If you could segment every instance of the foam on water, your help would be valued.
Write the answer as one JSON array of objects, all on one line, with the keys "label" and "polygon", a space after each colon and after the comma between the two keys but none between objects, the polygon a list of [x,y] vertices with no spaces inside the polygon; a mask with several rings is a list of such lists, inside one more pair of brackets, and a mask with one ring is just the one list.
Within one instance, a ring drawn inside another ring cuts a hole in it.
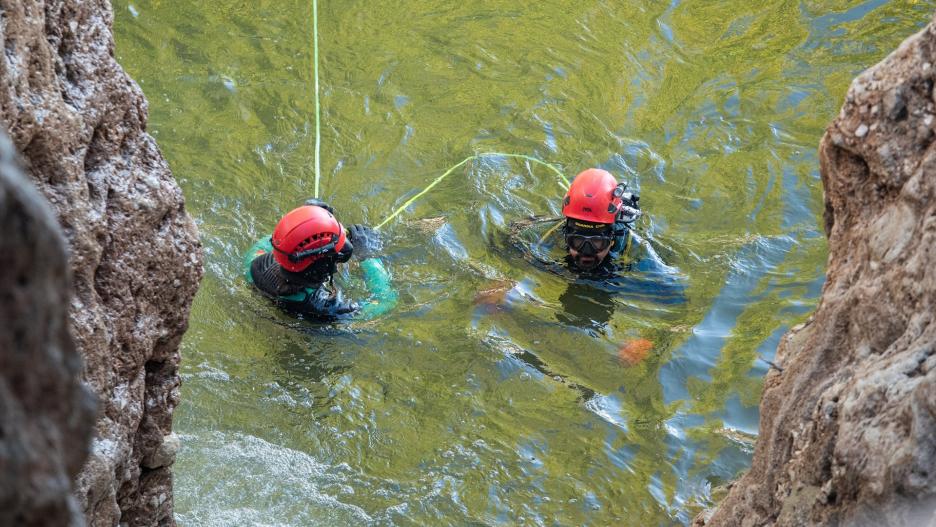
[{"label": "foam on water", "polygon": [[[281,526],[286,525],[350,525],[371,522],[371,516],[359,507],[342,501],[341,494],[348,494],[349,475],[317,460],[305,453],[275,444],[253,436],[219,431],[185,435],[182,454],[200,467],[197,471],[179,471],[176,477],[180,488],[196,490],[177,495],[176,500],[185,508],[190,508],[193,512],[179,514],[181,524],[211,527],[227,527],[233,525]],[[199,503],[198,507],[185,507],[188,502]]]}]

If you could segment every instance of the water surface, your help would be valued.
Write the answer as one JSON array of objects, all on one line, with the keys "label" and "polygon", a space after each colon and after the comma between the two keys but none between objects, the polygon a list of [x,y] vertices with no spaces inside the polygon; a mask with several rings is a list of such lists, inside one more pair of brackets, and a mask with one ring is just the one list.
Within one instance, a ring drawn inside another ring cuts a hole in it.
[{"label": "water surface", "polygon": [[[712,501],[713,488],[732,479],[750,464],[762,378],[782,334],[814,309],[822,285],[826,255],[816,145],[854,75],[882,57],[930,17],[933,1],[628,1],[324,2],[319,6],[322,89],[322,193],[345,223],[376,223],[447,168],[471,154],[490,150],[528,155],[558,165],[569,177],[591,165],[608,169],[640,191],[645,212],[639,229],[672,272],[654,276],[634,270],[620,289],[596,288],[530,264],[505,236],[511,222],[532,214],[557,213],[561,191],[553,174],[534,164],[495,156],[469,163],[384,229],[386,258],[402,302],[393,314],[371,322],[320,328],[285,317],[248,289],[239,277],[240,254],[313,191],[314,119],[311,74],[311,4],[289,0],[175,2],[114,0],[117,57],[150,98],[150,127],[179,180],[204,240],[207,271],[183,346],[183,400],[174,419],[184,445],[175,467],[177,519],[184,526],[271,525],[681,525]],[[630,368],[617,357],[620,346],[639,338],[654,344],[646,360]],[[356,267],[346,277],[350,291],[361,293]]]}]

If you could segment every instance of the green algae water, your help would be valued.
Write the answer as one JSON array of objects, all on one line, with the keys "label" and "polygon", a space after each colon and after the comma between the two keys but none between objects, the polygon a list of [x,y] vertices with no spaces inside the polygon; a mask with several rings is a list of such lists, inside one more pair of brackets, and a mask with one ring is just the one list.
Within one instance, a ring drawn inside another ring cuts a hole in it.
[{"label": "green algae water", "polygon": [[[855,74],[876,62],[929,19],[934,1],[681,1],[399,2],[323,1],[319,6],[322,125],[322,197],[335,206],[342,222],[376,224],[450,166],[475,153],[493,150],[526,155],[559,166],[569,178],[590,165],[608,169],[640,192],[645,214],[638,229],[667,273],[630,272],[623,287],[608,289],[534,266],[507,238],[511,222],[536,214],[557,214],[560,194],[554,173],[522,159],[492,156],[468,163],[383,229],[386,261],[401,300],[395,312],[371,322],[317,326],[286,317],[246,287],[239,271],[242,253],[286,212],[313,194],[314,134],[311,3],[288,0],[175,2],[115,0],[116,57],[142,87],[150,102],[150,128],[179,179],[206,246],[206,272],[183,346],[183,389],[174,424],[184,443],[175,467],[175,513],[181,526],[279,525],[682,525],[718,497],[716,489],[748,467],[756,438],[761,382],[782,334],[814,310],[822,286],[826,254],[816,145]],[[634,365],[621,360],[619,349],[653,343],[645,359]],[[343,277],[351,294],[363,292],[354,264]]]}]

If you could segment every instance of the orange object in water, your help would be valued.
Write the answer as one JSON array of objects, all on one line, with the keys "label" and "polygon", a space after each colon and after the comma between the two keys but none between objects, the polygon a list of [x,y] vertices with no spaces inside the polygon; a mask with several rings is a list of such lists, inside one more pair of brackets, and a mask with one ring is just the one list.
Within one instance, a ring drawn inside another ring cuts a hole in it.
[{"label": "orange object in water", "polygon": [[503,308],[506,303],[506,296],[516,283],[506,280],[496,280],[487,288],[476,293],[472,303],[476,306],[480,307],[485,311],[492,313]]},{"label": "orange object in water", "polygon": [[647,339],[640,338],[627,341],[621,346],[618,352],[618,358],[622,365],[629,367],[636,365],[645,359],[653,347],[653,342]]}]

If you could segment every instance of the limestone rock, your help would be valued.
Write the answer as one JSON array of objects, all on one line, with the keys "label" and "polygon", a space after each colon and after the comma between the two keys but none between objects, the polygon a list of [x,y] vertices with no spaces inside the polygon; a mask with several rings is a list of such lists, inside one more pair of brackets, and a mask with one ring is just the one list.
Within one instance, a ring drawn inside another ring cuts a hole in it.
[{"label": "limestone rock", "polygon": [[181,447],[180,437],[173,433],[163,437],[162,442],[157,449],[150,454],[151,455],[143,460],[143,466],[148,469],[155,469],[172,465],[178,452]]},{"label": "limestone rock", "polygon": [[22,157],[26,173],[53,207],[68,244],[74,292],[68,307],[70,328],[85,362],[83,377],[101,401],[90,458],[77,479],[77,499],[92,525],[172,525],[171,467],[144,468],[144,459],[151,459],[171,431],[172,413],[179,399],[178,346],[187,325],[190,304],[202,273],[201,248],[193,222],[185,211],[182,194],[152,138],[145,132],[148,107],[141,91],[116,63],[111,28],[114,15],[107,0],[0,0],[0,33],[5,49],[0,61],[0,120]]},{"label": "limestone rock", "polygon": [[936,148],[934,144],[934,88],[936,81],[936,26],[932,23],[905,42],[886,59],[854,79],[839,117],[830,125],[820,145],[821,174],[825,192],[825,229],[830,242],[827,278],[817,310],[807,324],[786,334],[776,354],[783,372],[772,371],[767,375],[761,407],[760,432],[751,469],[736,485],[712,517],[695,520],[709,526],[808,525],[874,526],[881,525],[936,526],[936,187]]},{"label": "limestone rock", "polygon": [[0,525],[32,526],[49,525],[85,525],[72,493],[72,481],[87,456],[94,410],[93,396],[79,381],[81,361],[68,330],[68,302],[70,287],[65,240],[49,206],[14,164],[14,151],[5,134],[0,133],[0,468]]}]

